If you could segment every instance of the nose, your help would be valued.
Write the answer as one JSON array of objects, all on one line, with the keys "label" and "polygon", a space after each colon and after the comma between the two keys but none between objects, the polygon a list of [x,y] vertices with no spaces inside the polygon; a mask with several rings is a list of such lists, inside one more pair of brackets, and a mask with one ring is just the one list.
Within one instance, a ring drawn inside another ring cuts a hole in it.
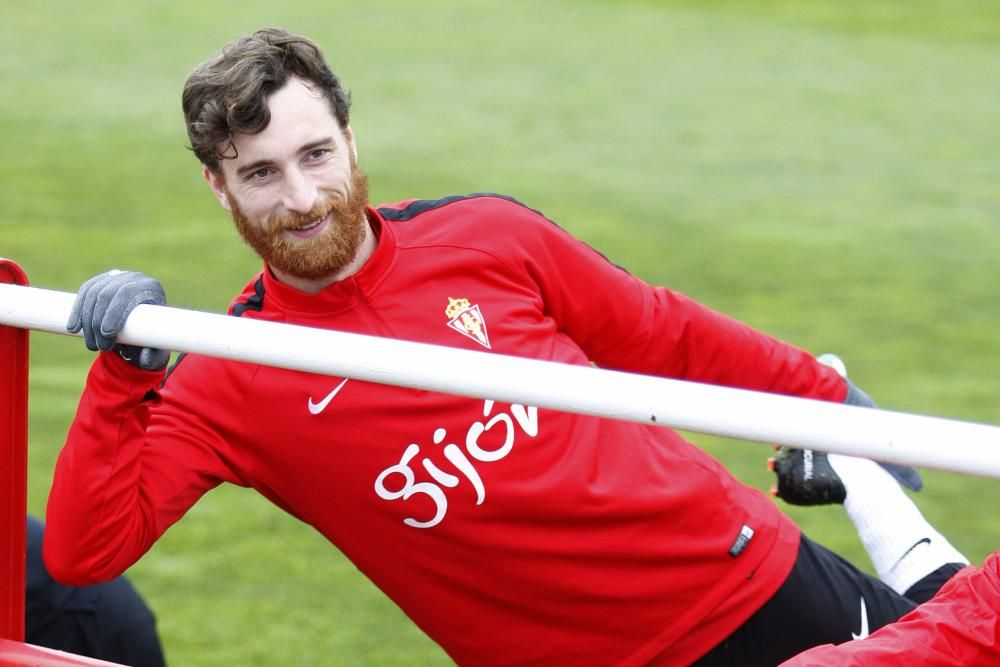
[{"label": "nose", "polygon": [[309,212],[315,204],[317,199],[317,189],[312,180],[307,175],[296,169],[287,170],[283,195],[283,203],[286,209],[292,212],[303,214]]}]

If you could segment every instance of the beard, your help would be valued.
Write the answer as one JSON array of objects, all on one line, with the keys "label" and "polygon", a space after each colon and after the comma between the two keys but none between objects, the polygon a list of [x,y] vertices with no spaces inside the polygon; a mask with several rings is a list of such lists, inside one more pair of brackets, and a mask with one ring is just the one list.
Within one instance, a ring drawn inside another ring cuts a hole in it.
[{"label": "beard", "polygon": [[[347,198],[331,197],[317,203],[307,214],[294,213],[272,218],[263,223],[253,223],[241,210],[234,196],[227,190],[233,221],[241,236],[271,268],[300,279],[315,280],[338,274],[354,260],[365,237],[366,225],[366,207],[368,203],[368,180],[366,175],[352,160],[351,179]],[[309,239],[299,239],[285,232],[322,219],[329,214],[332,218],[320,235]]]}]

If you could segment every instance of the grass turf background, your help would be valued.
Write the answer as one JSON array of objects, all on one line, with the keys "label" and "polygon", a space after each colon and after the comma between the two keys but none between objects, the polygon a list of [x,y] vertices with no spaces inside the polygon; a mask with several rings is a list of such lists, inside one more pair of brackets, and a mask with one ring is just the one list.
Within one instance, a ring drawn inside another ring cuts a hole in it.
[{"label": "grass turf background", "polygon": [[[645,279],[673,287],[812,352],[837,351],[846,361],[854,379],[887,408],[996,423],[999,309],[994,292],[1000,206],[1000,102],[995,83],[1000,66],[1000,8],[983,1],[878,0],[851,7],[829,0],[680,2],[587,0],[561,1],[298,2],[281,9],[274,2],[41,2],[0,8],[0,255],[19,260],[36,286],[68,290],[108,267],[136,268],[162,279],[173,305],[220,312],[258,266],[203,183],[183,131],[178,94],[188,71],[222,44],[263,24],[283,25],[316,38],[354,95],[353,124],[375,202],[490,190],[515,195]],[[447,665],[444,654],[316,534],[245,490],[222,488],[208,495],[129,572],[157,613],[168,658],[173,665]],[[78,340],[35,333],[32,339],[29,508],[42,515],[53,464],[92,358]],[[999,483],[926,470],[927,489],[914,497],[926,514],[976,563],[1000,544]],[[870,568],[840,508],[789,510],[810,535]],[[750,485],[767,489],[766,447],[692,435]]]}]

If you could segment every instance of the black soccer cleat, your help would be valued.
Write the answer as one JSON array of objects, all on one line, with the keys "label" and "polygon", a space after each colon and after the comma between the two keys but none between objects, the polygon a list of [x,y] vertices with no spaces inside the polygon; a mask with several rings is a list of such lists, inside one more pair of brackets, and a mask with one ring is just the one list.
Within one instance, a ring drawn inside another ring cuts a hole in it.
[{"label": "black soccer cleat", "polygon": [[[768,461],[769,469],[776,474],[777,483],[771,490],[772,494],[793,505],[809,506],[833,504],[842,504],[846,496],[846,489],[841,479],[829,462],[827,453],[815,450],[780,447],[776,455]],[[911,467],[892,463],[876,462],[882,467],[901,485],[913,491],[922,490],[922,481],[917,471]]]},{"label": "black soccer cleat", "polygon": [[793,505],[808,506],[836,504],[842,504],[846,497],[846,489],[842,481],[832,467],[825,452],[812,450],[781,447],[773,458],[769,459],[769,466],[776,475],[778,483],[772,489],[772,494]]}]

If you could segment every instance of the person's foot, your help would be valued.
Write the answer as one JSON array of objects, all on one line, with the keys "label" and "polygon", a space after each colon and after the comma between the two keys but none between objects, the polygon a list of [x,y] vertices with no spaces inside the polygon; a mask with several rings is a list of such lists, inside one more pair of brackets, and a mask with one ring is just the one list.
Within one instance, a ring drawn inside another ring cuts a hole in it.
[{"label": "person's foot", "polygon": [[[771,490],[772,494],[791,504],[807,506],[833,504],[842,504],[846,496],[846,487],[829,460],[827,453],[815,450],[781,447],[775,456],[768,460],[768,468],[776,474],[777,482]],[[913,491],[922,490],[922,480],[918,472],[912,467],[892,463],[876,462],[882,467],[901,485]]]},{"label": "person's foot", "polygon": [[772,494],[793,505],[809,506],[835,504],[842,504],[846,497],[846,489],[842,481],[830,464],[826,453],[809,449],[801,449],[781,447],[773,458],[768,459],[769,468],[776,474],[777,482],[771,490]]}]

